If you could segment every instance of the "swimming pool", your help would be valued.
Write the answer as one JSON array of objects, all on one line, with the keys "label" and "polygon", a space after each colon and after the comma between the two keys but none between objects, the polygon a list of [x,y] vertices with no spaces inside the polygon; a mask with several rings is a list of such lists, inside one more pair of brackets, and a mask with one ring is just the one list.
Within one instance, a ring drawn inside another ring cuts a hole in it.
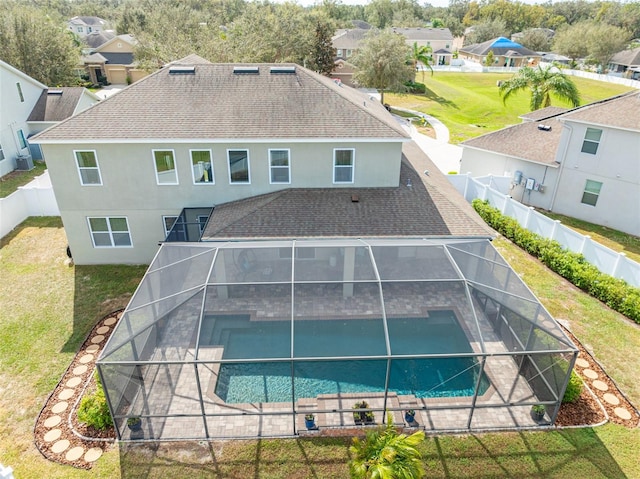
[{"label": "swimming pool", "polygon": [[[387,359],[353,360],[346,359],[330,360],[321,358],[341,356],[386,355],[382,319],[351,319],[346,321],[340,320],[305,320],[296,322],[293,338],[293,361],[275,362],[221,364],[214,393],[227,403],[274,402],[286,402],[303,398],[314,398],[321,394],[384,392],[387,366]],[[476,359],[467,357],[433,358],[402,358],[391,359],[389,378],[389,391],[402,395],[409,394],[424,398],[472,396],[477,382],[479,369]],[[236,316],[232,317],[207,317],[203,323],[200,341],[201,347],[209,345],[222,345],[224,349],[223,359],[291,358],[291,325],[289,321],[268,321],[250,322],[248,317]],[[392,355],[460,353],[473,352],[465,334],[452,311],[430,312],[429,318],[388,318],[388,327]],[[488,380],[482,377],[480,395],[488,388]]]}]

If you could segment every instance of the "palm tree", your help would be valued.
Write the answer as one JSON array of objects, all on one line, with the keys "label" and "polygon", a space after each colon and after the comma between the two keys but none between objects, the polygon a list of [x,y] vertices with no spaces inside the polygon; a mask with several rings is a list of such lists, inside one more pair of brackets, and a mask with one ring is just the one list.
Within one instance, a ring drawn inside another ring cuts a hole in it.
[{"label": "palm tree", "polygon": [[393,426],[391,415],[388,416],[386,427],[367,432],[365,440],[354,438],[350,451],[353,456],[350,466],[352,479],[418,479],[424,477],[424,469],[421,454],[416,448],[424,439],[424,431],[418,431],[408,436],[404,434],[399,434]]},{"label": "palm tree", "polygon": [[510,79],[502,83],[499,88],[499,92],[505,104],[508,98],[520,90],[529,89],[531,93],[530,107],[532,111],[547,107],[551,105],[551,95],[571,104],[572,106],[577,107],[580,102],[580,96],[577,88],[573,81],[569,78],[556,66],[552,65],[547,67],[538,66],[537,68],[527,67],[522,68]]},{"label": "palm tree", "polygon": [[[418,67],[418,63],[421,63],[430,70],[433,76],[433,70],[431,65],[432,59],[432,48],[429,46],[418,46],[417,42],[414,42],[413,46],[410,53],[410,61],[413,66],[414,71],[417,71]],[[424,84],[424,69],[422,72],[422,80]]]}]

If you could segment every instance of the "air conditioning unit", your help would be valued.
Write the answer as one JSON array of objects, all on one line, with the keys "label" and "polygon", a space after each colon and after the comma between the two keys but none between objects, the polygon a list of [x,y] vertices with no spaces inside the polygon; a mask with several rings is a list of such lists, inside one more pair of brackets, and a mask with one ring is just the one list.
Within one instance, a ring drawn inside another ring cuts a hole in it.
[{"label": "air conditioning unit", "polygon": [[29,153],[25,155],[20,155],[16,157],[17,169],[19,170],[28,171],[33,169],[34,167],[32,157]]}]

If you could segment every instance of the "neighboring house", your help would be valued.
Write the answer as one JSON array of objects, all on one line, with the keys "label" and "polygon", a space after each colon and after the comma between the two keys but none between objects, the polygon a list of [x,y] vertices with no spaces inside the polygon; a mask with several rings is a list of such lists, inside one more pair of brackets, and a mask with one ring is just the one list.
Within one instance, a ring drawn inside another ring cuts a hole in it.
[{"label": "neighboring house", "polygon": [[68,29],[81,38],[83,38],[91,33],[98,32],[108,29],[108,23],[106,20],[93,16],[77,16],[70,19],[67,23]]},{"label": "neighboring house", "polygon": [[82,40],[85,45],[83,48],[83,54],[87,54],[103,45],[107,42],[113,39],[116,35],[114,31],[110,30],[104,30],[106,31],[94,32],[85,36]]},{"label": "neighboring house", "polygon": [[[390,31],[404,36],[408,46],[412,47],[415,42],[419,46],[429,46],[432,50],[433,65],[449,65],[453,55],[453,49],[454,38],[448,28],[394,28]],[[336,66],[332,75],[348,85],[352,85],[351,77],[355,68],[347,62],[358,50],[362,41],[371,30],[370,28],[354,28],[337,30],[332,40],[332,44],[336,51]]]},{"label": "neighboring house", "polygon": [[640,47],[637,48],[616,53],[609,62],[608,66],[609,74],[619,75],[636,80],[640,80]]},{"label": "neighboring house", "polygon": [[475,176],[496,175],[512,176],[512,197],[526,204],[640,236],[640,123],[640,92],[632,92],[561,113],[556,109],[547,110],[548,116],[526,115],[532,120],[463,142],[461,172]]},{"label": "neighboring house", "polygon": [[551,63],[556,62],[565,65],[569,65],[571,61],[571,58],[558,54],[551,52],[541,53],[541,61],[544,62]]},{"label": "neighboring house", "polygon": [[482,43],[469,45],[462,47],[459,51],[459,58],[476,62],[484,65],[488,54],[493,51],[494,61],[494,66],[503,67],[516,67],[527,66],[535,64],[540,60],[542,55],[504,37],[499,37]]},{"label": "neighboring house", "polygon": [[41,158],[40,151],[37,145],[31,145],[29,140],[30,136],[86,108],[99,101],[98,97],[83,88],[61,88],[51,89],[8,64],[0,60],[0,177],[18,168],[29,169],[33,158],[37,159]]},{"label": "neighboring house", "polygon": [[[419,175],[414,171],[435,170],[430,162],[408,167],[407,150],[410,136],[377,100],[294,64],[211,64],[193,56],[163,68],[91,109],[37,136],[44,152],[74,260],[78,263],[149,263],[165,237],[198,240],[205,229],[209,238],[229,228],[229,215],[246,220],[247,211],[263,211],[267,204],[281,212],[250,215],[270,237],[286,234],[279,221],[294,222],[298,233],[310,236],[340,236],[355,219],[344,215],[366,215],[361,227],[349,230],[357,236],[369,236],[378,230],[371,223],[384,223],[386,233],[413,231],[418,235],[492,236],[489,231],[464,204],[449,208],[457,194],[444,178]],[[338,200],[348,203],[340,209],[328,207]],[[411,156],[428,162],[416,147]],[[429,194],[423,185],[425,179],[433,184]],[[440,209],[434,198],[447,204]]]},{"label": "neighboring house", "polygon": [[149,74],[145,71],[138,68],[134,61],[134,52],[136,41],[132,35],[125,34],[113,37],[92,50],[81,59],[91,82],[95,84],[107,82],[111,84],[118,84],[123,85],[137,81]]}]

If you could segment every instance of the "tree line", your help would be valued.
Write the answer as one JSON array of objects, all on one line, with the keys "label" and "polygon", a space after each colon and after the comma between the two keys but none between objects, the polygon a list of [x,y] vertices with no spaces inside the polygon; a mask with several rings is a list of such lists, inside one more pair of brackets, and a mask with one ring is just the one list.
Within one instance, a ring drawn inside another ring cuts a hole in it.
[{"label": "tree line", "polygon": [[[590,57],[604,67],[613,50],[620,51],[631,38],[640,38],[640,2],[627,2],[574,0],[532,5],[510,0],[450,0],[448,7],[435,7],[428,3],[422,5],[416,0],[371,0],[365,5],[344,5],[341,0],[324,0],[311,7],[303,7],[295,3],[272,3],[268,1],[224,0],[4,0],[0,5],[0,58],[48,85],[63,85],[72,83],[82,44],[66,29],[66,21],[74,16],[97,16],[108,21],[117,32],[133,34],[139,43],[135,59],[145,68],[151,69],[194,52],[213,62],[294,62],[325,73],[332,65],[330,39],[337,28],[353,28],[353,20],[365,21],[374,28],[431,26],[449,28],[455,37],[465,35],[465,43],[478,43],[499,36],[509,36],[516,32],[525,32],[520,43],[539,52],[553,50],[572,58]],[[534,29],[549,29],[557,31],[553,41],[544,31]]]}]

